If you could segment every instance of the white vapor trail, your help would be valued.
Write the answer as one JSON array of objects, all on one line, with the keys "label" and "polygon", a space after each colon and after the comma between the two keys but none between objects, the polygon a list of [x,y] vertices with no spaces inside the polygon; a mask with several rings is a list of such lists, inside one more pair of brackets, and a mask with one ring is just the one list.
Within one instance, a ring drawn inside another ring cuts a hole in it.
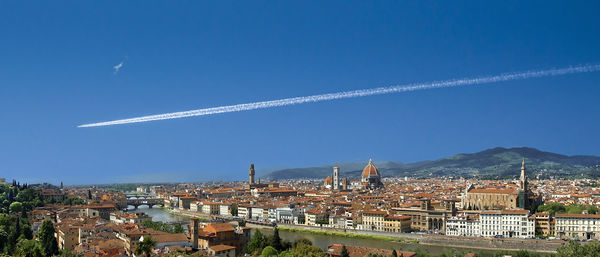
[{"label": "white vapor trail", "polygon": [[512,73],[506,73],[498,75],[459,79],[434,82],[430,82],[365,89],[333,93],[297,97],[266,101],[215,107],[187,111],[153,115],[132,118],[103,122],[80,125],[77,127],[93,127],[145,122],[151,121],[182,118],[187,117],[208,115],[268,108],[339,99],[369,96],[429,89],[451,87],[485,84],[490,83],[544,77],[558,76],[579,73],[595,72],[600,71],[600,64],[590,64],[543,70],[536,70]]}]

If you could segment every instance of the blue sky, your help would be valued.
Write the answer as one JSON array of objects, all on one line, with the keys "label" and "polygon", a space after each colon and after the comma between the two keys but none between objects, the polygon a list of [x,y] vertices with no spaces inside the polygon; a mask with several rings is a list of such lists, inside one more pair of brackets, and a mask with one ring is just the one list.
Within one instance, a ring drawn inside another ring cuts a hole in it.
[{"label": "blue sky", "polygon": [[[168,112],[373,87],[600,62],[600,5],[592,1],[439,1],[396,2],[392,1],[161,1],[43,1],[1,1],[0,12],[0,176],[23,181],[75,184],[144,181],[193,181],[246,179],[249,163],[255,163],[258,172],[277,167],[312,166],[346,161],[389,160],[408,162],[439,158],[456,153],[474,152],[497,146],[527,146],[564,154],[600,155],[599,72],[501,83],[483,86],[440,89],[351,99],[227,114],[97,128],[76,128],[81,124]],[[123,67],[115,74],[112,67],[125,60]]]}]

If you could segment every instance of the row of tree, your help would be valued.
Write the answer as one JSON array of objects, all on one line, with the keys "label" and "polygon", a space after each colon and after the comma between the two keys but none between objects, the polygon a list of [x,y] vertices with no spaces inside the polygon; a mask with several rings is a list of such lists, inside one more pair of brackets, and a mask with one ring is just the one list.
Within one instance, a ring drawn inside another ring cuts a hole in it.
[{"label": "row of tree", "polygon": [[21,185],[15,182],[11,185],[0,182],[0,213],[14,213],[21,214],[32,210],[36,207],[43,206],[44,203],[40,197],[39,190],[29,188],[27,184]]},{"label": "row of tree", "polygon": [[272,236],[266,236],[261,233],[260,230],[256,230],[251,240],[246,247],[245,252],[253,256],[268,257],[278,256],[279,257],[325,257],[328,255],[320,248],[312,245],[312,241],[305,239],[301,239],[297,240],[292,243],[291,242],[282,240],[279,235],[279,231],[276,227]]},{"label": "row of tree", "polygon": [[553,216],[557,213],[580,214],[584,211],[586,211],[590,214],[596,214],[598,211],[598,207],[591,205],[588,206],[575,204],[570,205],[566,205],[559,203],[549,203],[547,204],[541,205],[537,207],[537,212],[549,212],[550,215]]},{"label": "row of tree", "polygon": [[182,225],[180,224],[173,224],[156,221],[156,222],[149,219],[142,221],[142,225],[145,227],[169,233],[183,233],[184,229]]}]

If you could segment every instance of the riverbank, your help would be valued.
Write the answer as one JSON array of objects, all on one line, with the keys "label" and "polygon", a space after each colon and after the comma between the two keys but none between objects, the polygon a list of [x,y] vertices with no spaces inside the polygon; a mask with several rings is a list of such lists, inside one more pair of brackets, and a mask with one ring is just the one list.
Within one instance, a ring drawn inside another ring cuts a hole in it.
[{"label": "riverbank", "polygon": [[564,244],[564,241],[554,241],[534,239],[524,239],[506,238],[502,239],[475,237],[457,237],[440,235],[426,234],[395,233],[372,231],[350,230],[345,230],[298,225],[280,224],[278,226],[280,230],[295,232],[310,233],[320,235],[350,238],[373,239],[390,241],[436,247],[469,249],[491,251],[505,250],[503,251],[515,251],[524,250],[541,253],[556,253],[557,248]]},{"label": "riverbank", "polygon": [[179,216],[190,217],[194,217],[201,221],[210,221],[210,217],[208,217],[204,214],[196,212],[182,210],[176,209],[172,209],[167,207],[163,207],[163,211],[164,210],[170,214]]},{"label": "riverbank", "polygon": [[349,238],[356,238],[369,239],[384,240],[398,242],[402,242],[418,244],[420,242],[416,239],[408,239],[395,237],[385,236],[373,235],[369,235],[357,233],[340,232],[330,231],[323,231],[303,229],[293,228],[282,226],[278,226],[279,231],[299,232],[306,233],[310,233],[329,236],[335,236]]}]

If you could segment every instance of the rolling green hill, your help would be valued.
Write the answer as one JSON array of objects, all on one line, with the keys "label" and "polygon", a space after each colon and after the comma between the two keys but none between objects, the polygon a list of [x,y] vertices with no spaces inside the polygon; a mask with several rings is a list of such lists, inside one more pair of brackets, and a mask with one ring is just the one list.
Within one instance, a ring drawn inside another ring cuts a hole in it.
[{"label": "rolling green hill", "polygon": [[[383,177],[438,177],[442,176],[465,177],[477,176],[481,178],[510,178],[518,175],[520,171],[521,161],[525,159],[529,177],[539,176],[543,178],[556,177],[591,177],[596,178],[600,177],[600,157],[594,156],[569,156],[542,151],[532,148],[525,147],[515,148],[506,148],[498,147],[479,152],[468,154],[459,154],[437,160],[412,163],[406,163],[392,161],[384,162],[375,162]],[[367,162],[354,162],[350,163],[339,163],[318,167],[290,168],[278,170],[265,174],[263,178],[269,180],[302,179],[318,179],[330,176],[334,165],[340,166],[341,177],[358,178]]]}]

